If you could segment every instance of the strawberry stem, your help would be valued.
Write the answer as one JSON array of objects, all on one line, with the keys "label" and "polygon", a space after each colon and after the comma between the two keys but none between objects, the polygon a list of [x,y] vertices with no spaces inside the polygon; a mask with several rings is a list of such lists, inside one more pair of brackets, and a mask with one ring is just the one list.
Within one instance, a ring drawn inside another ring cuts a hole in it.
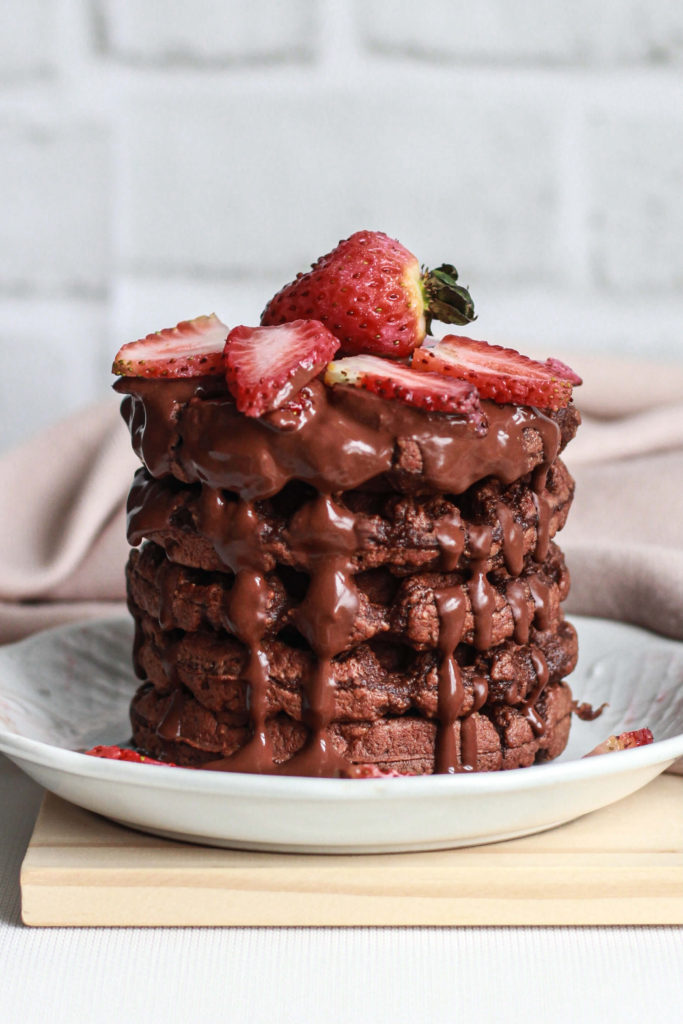
[{"label": "strawberry stem", "polygon": [[425,304],[426,333],[431,334],[431,323],[433,319],[446,323],[464,325],[475,320],[474,303],[467,289],[457,284],[458,272],[452,265],[444,264],[434,270],[424,269],[421,280]]}]

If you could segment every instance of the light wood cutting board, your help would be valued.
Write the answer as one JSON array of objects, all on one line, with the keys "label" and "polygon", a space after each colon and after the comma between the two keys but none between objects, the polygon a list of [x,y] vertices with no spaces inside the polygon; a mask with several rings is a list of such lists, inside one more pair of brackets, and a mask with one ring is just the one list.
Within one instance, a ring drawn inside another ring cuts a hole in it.
[{"label": "light wood cutting board", "polygon": [[666,775],[618,803],[569,824],[538,835],[490,845],[450,851],[385,855],[332,856],[253,853],[196,846],[147,836],[116,825],[48,794],[44,800],[21,871],[23,921],[34,926],[215,926],[546,925],[683,924],[683,779]]}]

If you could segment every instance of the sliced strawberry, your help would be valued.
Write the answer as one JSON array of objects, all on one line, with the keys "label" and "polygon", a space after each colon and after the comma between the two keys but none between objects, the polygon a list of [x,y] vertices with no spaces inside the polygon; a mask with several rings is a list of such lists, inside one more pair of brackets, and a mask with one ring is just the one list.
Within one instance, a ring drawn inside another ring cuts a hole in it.
[{"label": "sliced strawberry", "polygon": [[248,416],[257,417],[280,407],[323,370],[339,347],[340,341],[318,320],[296,320],[282,325],[263,327],[238,326],[231,331],[225,345],[225,362],[227,383],[236,401],[238,410]]},{"label": "sliced strawberry", "polygon": [[649,728],[643,728],[637,730],[625,732],[618,735],[611,735],[605,740],[584,756],[588,757],[650,744],[653,742],[653,735]]},{"label": "sliced strawberry", "polygon": [[229,328],[214,314],[179,323],[176,327],[165,329],[149,335],[143,339],[122,346],[115,358],[112,368],[113,374],[129,377],[160,378],[183,378],[224,373],[223,352]]},{"label": "sliced strawberry", "polygon": [[107,759],[138,763],[175,767],[178,766],[170,762],[163,762],[152,759],[133,750],[113,745],[108,746],[104,745],[98,745],[85,752],[87,755]]},{"label": "sliced strawberry", "polygon": [[558,360],[550,359],[543,364],[510,349],[465,337],[449,335],[431,349],[423,347],[414,351],[411,365],[415,370],[441,373],[475,384],[481,397],[491,399],[499,403],[513,403],[555,410],[567,405],[571,398],[573,386],[581,383],[581,379],[569,368]]},{"label": "sliced strawberry", "polygon": [[545,360],[545,364],[554,374],[560,378],[570,381],[573,386],[580,386],[583,382],[581,377],[566,364],[556,358],[550,357]]},{"label": "sliced strawberry", "polygon": [[476,387],[464,381],[456,381],[438,374],[417,372],[404,364],[370,355],[362,355],[341,359],[329,364],[324,379],[327,385],[343,384],[361,387],[387,399],[397,399],[409,405],[429,411],[462,414],[479,430],[483,429],[484,419]]}]

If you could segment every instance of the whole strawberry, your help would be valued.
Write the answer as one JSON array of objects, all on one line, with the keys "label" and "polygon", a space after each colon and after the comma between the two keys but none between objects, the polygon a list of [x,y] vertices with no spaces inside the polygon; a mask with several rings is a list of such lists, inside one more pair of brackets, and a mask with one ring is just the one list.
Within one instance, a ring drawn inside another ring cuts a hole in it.
[{"label": "whole strawberry", "polygon": [[397,358],[404,358],[423,342],[433,319],[463,325],[475,319],[473,302],[467,290],[457,284],[458,273],[453,266],[444,265],[433,271],[421,271],[417,258],[401,244],[381,232],[359,231],[340,243],[332,252],[318,259],[309,272],[299,275],[270,300],[261,317],[262,325],[276,325],[300,319],[320,320],[341,341],[341,354],[372,354]]}]

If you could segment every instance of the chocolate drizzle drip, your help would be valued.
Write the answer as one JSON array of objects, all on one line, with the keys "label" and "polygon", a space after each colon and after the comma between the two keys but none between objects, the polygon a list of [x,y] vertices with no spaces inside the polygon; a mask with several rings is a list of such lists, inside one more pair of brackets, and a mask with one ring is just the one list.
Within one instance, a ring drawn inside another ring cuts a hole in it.
[{"label": "chocolate drizzle drip", "polygon": [[512,511],[506,504],[499,503],[497,509],[498,516],[502,532],[502,545],[505,564],[510,574],[515,577],[521,574],[524,562],[524,535],[522,526],[515,519]]},{"label": "chocolate drizzle drip", "polygon": [[438,725],[436,746],[435,769],[436,773],[455,773],[459,764],[456,733],[456,722],[460,717],[465,695],[463,686],[461,669],[455,657],[455,650],[459,643],[463,632],[466,608],[463,590],[458,587],[437,591],[436,596],[441,626],[439,634],[439,646],[440,660],[438,670]]},{"label": "chocolate drizzle drip", "polygon": [[514,580],[508,583],[506,590],[506,596],[512,612],[515,630],[514,636],[517,643],[525,645],[529,643],[530,628],[532,616],[530,614],[526,591],[524,585],[518,581]]},{"label": "chocolate drizzle drip", "polygon": [[484,651],[491,647],[493,617],[496,593],[487,576],[488,560],[492,542],[492,530],[490,526],[471,526],[469,540],[472,562],[472,573],[468,589],[474,616],[474,645],[477,650]]},{"label": "chocolate drizzle drip", "polygon": [[[247,688],[251,739],[233,755],[202,765],[214,770],[325,776],[354,773],[351,764],[336,751],[331,731],[335,704],[335,660],[348,651],[360,603],[352,561],[361,541],[355,514],[342,502],[342,492],[362,488],[462,495],[476,482],[495,476],[505,486],[530,474],[537,513],[536,562],[547,559],[550,540],[550,507],[544,493],[548,472],[561,446],[559,423],[535,409],[484,402],[489,432],[480,437],[460,417],[425,413],[355,388],[327,389],[316,380],[303,389],[295,403],[257,420],[239,415],[222,382],[214,378],[168,382],[124,380],[117,383],[136,452],[153,478],[170,477],[201,490],[198,532],[210,541],[233,581],[225,593],[220,622],[246,649],[240,676]],[[496,505],[500,534],[487,524],[464,525],[458,508],[436,520],[434,527],[443,573],[453,574],[453,584],[434,589],[438,613],[438,698],[435,770],[441,774],[472,770],[477,766],[477,712],[488,702],[488,681],[474,673],[472,705],[464,716],[465,690],[457,653],[463,637],[469,597],[474,622],[473,645],[478,653],[490,650],[497,593],[488,576],[494,536],[500,537],[505,567],[512,578],[505,586],[518,645],[529,643],[532,597],[539,629],[548,628],[550,612],[550,587],[532,575],[528,587],[518,579],[524,569],[524,530],[508,505]],[[268,732],[269,663],[266,642],[271,594],[267,575],[274,567],[265,558],[259,502],[280,494],[289,483],[310,488],[289,521],[285,537],[295,563],[305,566],[310,576],[305,594],[289,620],[312,653],[308,675],[303,680],[303,713],[309,740],[288,762],[276,763]],[[129,504],[129,539],[133,545],[168,522],[175,492],[169,488],[165,502],[144,487],[132,492]],[[171,655],[167,658],[172,693],[156,734],[163,739],[182,739],[183,691]],[[537,736],[545,725],[535,706],[549,680],[548,664],[536,646],[530,650],[537,681],[520,708]],[[164,630],[172,625],[173,586],[160,587],[159,622]],[[469,577],[460,568],[464,552],[470,557]]]},{"label": "chocolate drizzle drip", "polygon": [[226,596],[224,615],[224,627],[247,647],[247,656],[243,671],[243,677],[248,686],[248,706],[254,734],[248,744],[230,758],[226,766],[229,770],[266,772],[272,768],[273,756],[266,730],[268,708],[267,689],[269,680],[268,657],[261,645],[268,623],[269,588],[264,576],[258,571],[242,567],[237,571],[232,588]]},{"label": "chocolate drizzle drip", "polygon": [[353,515],[335,504],[330,495],[320,494],[317,498],[303,506],[297,513],[290,527],[290,541],[294,548],[306,553],[312,562],[313,568],[309,587],[304,600],[297,610],[295,622],[318,658],[305,685],[304,719],[310,730],[310,737],[306,746],[287,763],[286,770],[288,774],[323,775],[338,773],[346,765],[333,748],[329,733],[334,711],[332,658],[344,650],[350,637],[358,609],[358,594],[351,568],[351,557],[357,545]]},{"label": "chocolate drizzle drip", "polygon": [[538,515],[537,538],[535,553],[535,558],[537,562],[542,563],[547,556],[548,552],[550,539],[549,534],[550,508],[547,500],[544,495],[534,491],[533,496],[536,506]]},{"label": "chocolate drizzle drip", "polygon": [[476,721],[473,716],[485,704],[488,697],[488,683],[484,678],[475,675],[473,679],[474,695],[474,701],[470,713],[461,719],[461,756],[462,768],[466,771],[475,769],[477,763],[478,755]]},{"label": "chocolate drizzle drip", "polygon": [[175,689],[170,695],[167,708],[157,727],[157,735],[164,740],[175,740],[181,736],[180,723],[180,719],[183,702],[181,689]]},{"label": "chocolate drizzle drip", "polygon": [[441,517],[435,524],[435,534],[441,550],[441,560],[443,568],[446,572],[452,572],[458,567],[465,545],[465,533],[460,514],[457,510],[452,514]]},{"label": "chocolate drizzle drip", "polygon": [[584,702],[572,701],[572,711],[579,718],[584,721],[593,721],[601,716],[605,708],[609,706],[608,702],[604,702],[596,708],[592,706],[589,702]]},{"label": "chocolate drizzle drip", "polygon": [[248,704],[253,733],[251,740],[235,754],[207,767],[229,770],[264,773],[272,771],[273,755],[266,729],[268,712],[267,693],[269,678],[267,655],[261,646],[268,624],[269,589],[259,542],[260,523],[251,502],[229,500],[219,488],[203,487],[200,514],[201,529],[211,537],[223,562],[234,574],[233,586],[226,595],[222,621],[226,629],[245,645],[247,653],[243,670],[243,678],[248,687]]},{"label": "chocolate drizzle drip", "polygon": [[535,606],[535,616],[534,620],[540,630],[544,630],[549,628],[551,623],[551,587],[537,576],[530,576],[529,581],[529,587]]},{"label": "chocolate drizzle drip", "polygon": [[536,684],[522,706],[522,711],[536,736],[543,735],[545,728],[545,723],[536,710],[535,706],[547,684],[549,680],[549,672],[547,662],[542,652],[536,647],[532,647],[531,656],[537,678]]},{"label": "chocolate drizzle drip", "polygon": [[546,485],[550,462],[546,460],[541,466],[537,467],[533,475],[532,488],[533,498],[537,512],[537,539],[535,553],[535,560],[541,564],[547,557],[550,539],[549,530],[551,510],[544,492]]}]

